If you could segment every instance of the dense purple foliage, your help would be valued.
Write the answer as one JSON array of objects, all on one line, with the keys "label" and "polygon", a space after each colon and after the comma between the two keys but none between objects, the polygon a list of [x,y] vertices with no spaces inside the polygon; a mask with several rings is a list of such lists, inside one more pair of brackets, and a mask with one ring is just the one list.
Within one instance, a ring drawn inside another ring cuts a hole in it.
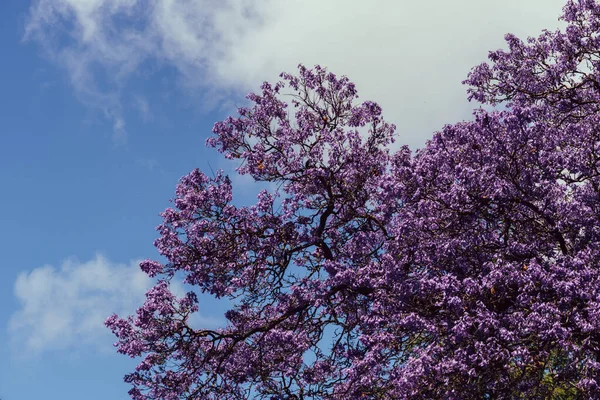
[{"label": "dense purple foliage", "polygon": [[[270,184],[273,190],[261,192],[254,207],[233,206],[231,181],[221,173],[211,179],[196,169],[179,182],[173,209],[166,209],[156,246],[169,263],[143,261],[141,268],[159,281],[135,316],[124,319],[112,315],[106,323],[118,337],[118,351],[131,356],[145,356],[135,371],[126,377],[133,399],[551,399],[599,399],[600,391],[600,5],[591,0],[569,2],[564,9],[565,31],[549,32],[525,42],[507,34],[508,50],[489,53],[491,62],[474,68],[466,80],[472,100],[504,106],[502,111],[476,111],[474,121],[448,125],[414,155],[405,147],[390,153],[395,127],[383,121],[380,107],[372,102],[357,103],[354,84],[319,67],[310,70],[300,65],[298,76],[282,74],[282,82],[262,85],[262,93],[248,95],[253,105],[215,125],[208,143],[229,158],[240,159],[239,173]],[[228,325],[216,330],[191,328],[188,321],[197,308],[196,293],[177,300],[167,284],[176,273],[199,292],[231,299],[235,305],[226,315]]]}]

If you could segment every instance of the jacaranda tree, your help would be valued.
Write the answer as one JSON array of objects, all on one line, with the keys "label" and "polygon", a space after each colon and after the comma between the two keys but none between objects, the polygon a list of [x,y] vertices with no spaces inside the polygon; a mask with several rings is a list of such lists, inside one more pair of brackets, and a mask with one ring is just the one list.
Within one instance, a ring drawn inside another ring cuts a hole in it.
[{"label": "jacaranda tree", "polygon": [[[209,177],[196,169],[180,180],[173,207],[164,211],[156,246],[168,262],[142,261],[141,268],[158,281],[135,316],[106,320],[118,339],[118,352],[144,359],[127,378],[133,399],[600,399],[600,5],[592,0],[570,1],[564,8],[565,31],[548,32],[524,42],[507,34],[508,49],[489,53],[490,63],[474,67],[466,81],[470,99],[500,108],[476,111],[473,120],[446,126],[414,155],[406,146],[391,152],[395,126],[384,122],[379,105],[369,101],[358,103],[354,84],[319,67],[308,69],[300,65],[298,75],[282,74],[280,82],[263,84],[261,93],[248,95],[251,106],[239,109],[239,115],[215,124],[209,144],[240,165],[237,171],[267,185],[252,207],[233,205],[231,180],[221,172]],[[198,309],[197,292],[231,300],[232,307],[225,315],[228,321],[220,330],[191,328],[188,320]],[[179,299],[169,291],[169,280],[182,278],[195,290]]]}]

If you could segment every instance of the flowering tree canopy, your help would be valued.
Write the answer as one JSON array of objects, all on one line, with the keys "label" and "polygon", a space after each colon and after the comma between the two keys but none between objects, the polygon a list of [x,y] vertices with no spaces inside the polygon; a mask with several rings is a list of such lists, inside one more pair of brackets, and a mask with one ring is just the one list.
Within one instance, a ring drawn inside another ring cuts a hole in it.
[{"label": "flowering tree canopy", "polygon": [[[237,171],[273,188],[260,192],[255,206],[241,207],[232,204],[232,182],[222,172],[210,177],[195,169],[178,184],[173,208],[164,211],[156,246],[168,262],[144,261],[140,267],[158,282],[134,317],[110,317],[106,322],[118,338],[118,351],[133,357],[144,356],[134,372],[126,376],[133,399],[527,399],[600,398],[600,6],[593,0],[570,1],[563,10],[567,28],[524,41],[507,34],[508,50],[489,53],[490,63],[474,67],[466,81],[471,100],[503,107],[494,111],[477,110],[473,121],[447,125],[414,155],[406,146],[391,152],[395,126],[385,122],[378,104],[368,101],[358,103],[356,87],[345,77],[339,77],[318,66],[310,70],[300,65],[298,75],[282,74],[280,82],[263,84],[261,93],[248,95],[251,105],[216,125],[208,144],[241,164]],[[198,309],[198,292],[232,300],[225,327],[218,329],[191,328],[189,319]],[[180,299],[170,292],[168,282],[177,275],[195,289]]]}]

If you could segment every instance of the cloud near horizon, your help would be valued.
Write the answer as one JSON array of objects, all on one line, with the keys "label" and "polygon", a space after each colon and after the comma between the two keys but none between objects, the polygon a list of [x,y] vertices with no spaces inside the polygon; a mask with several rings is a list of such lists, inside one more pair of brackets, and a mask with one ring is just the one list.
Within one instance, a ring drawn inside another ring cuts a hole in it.
[{"label": "cloud near horizon", "polygon": [[469,117],[472,106],[466,102],[465,90],[460,84],[471,67],[483,61],[489,51],[503,46],[503,35],[509,31],[520,36],[537,35],[542,28],[556,29],[564,0],[508,0],[501,2],[470,0],[417,2],[404,0],[378,0],[370,2],[303,0],[249,2],[241,0],[36,0],[31,7],[25,30],[25,38],[40,43],[54,62],[66,69],[78,97],[86,103],[103,110],[115,127],[115,138],[124,142],[126,135],[123,108],[124,87],[132,77],[145,76],[163,68],[173,68],[176,72],[178,89],[192,96],[201,92],[199,109],[208,110],[223,106],[228,110],[248,92],[257,89],[263,80],[276,80],[281,71],[294,71],[299,62],[309,66],[320,63],[339,75],[345,74],[356,83],[362,99],[371,99],[380,103],[388,120],[399,126],[400,142],[420,146],[435,131],[445,124]]}]

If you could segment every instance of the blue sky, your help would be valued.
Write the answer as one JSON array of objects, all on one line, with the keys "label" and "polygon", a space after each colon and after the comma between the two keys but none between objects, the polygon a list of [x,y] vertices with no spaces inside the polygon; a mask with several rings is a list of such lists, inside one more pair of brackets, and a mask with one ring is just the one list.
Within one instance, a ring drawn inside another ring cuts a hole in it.
[{"label": "blue sky", "polygon": [[[279,1],[141,0],[3,0],[0,4],[0,150],[0,208],[3,212],[0,244],[0,396],[3,400],[54,399],[127,399],[127,388],[121,378],[136,362],[113,352],[113,339],[101,323],[111,312],[133,313],[149,283],[137,267],[138,260],[158,255],[152,245],[160,219],[158,213],[168,206],[179,178],[196,167],[205,170],[236,167],[223,161],[215,151],[204,146],[213,124],[243,103],[245,93],[257,89],[263,80],[274,80],[282,70],[293,71],[300,61],[309,66],[319,63],[355,81],[362,99],[379,101],[388,120],[399,126],[399,143],[418,147],[444,124],[468,118],[471,110],[460,84],[469,68],[485,58],[487,51],[502,46],[502,35],[508,31],[523,35],[536,34],[542,27],[556,28],[562,0],[486,2],[478,0],[415,2],[406,0],[378,1],[376,5],[334,0]],[[203,297],[198,323],[217,325],[222,317],[223,306]],[[251,202],[256,189],[248,180],[234,179],[237,202]]]}]

